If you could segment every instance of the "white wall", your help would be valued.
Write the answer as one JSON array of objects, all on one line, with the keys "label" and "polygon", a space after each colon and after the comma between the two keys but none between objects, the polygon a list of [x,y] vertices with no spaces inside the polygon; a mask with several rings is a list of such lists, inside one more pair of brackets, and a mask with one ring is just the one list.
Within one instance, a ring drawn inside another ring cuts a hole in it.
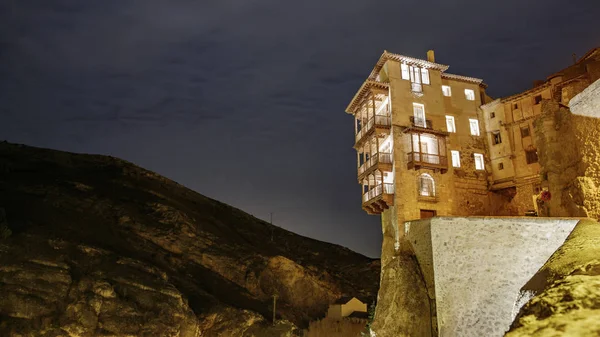
[{"label": "white wall", "polygon": [[[512,312],[521,288],[543,265],[556,249],[558,249],[575,226],[579,219],[519,217],[443,217],[405,223],[405,232],[414,250],[418,260],[429,261],[433,260],[433,280],[435,291],[439,336],[446,337],[485,337],[503,336],[513,320]],[[424,270],[426,280],[432,271]],[[431,240],[424,239],[423,234],[431,235]],[[422,268],[430,269],[427,262]]]}]

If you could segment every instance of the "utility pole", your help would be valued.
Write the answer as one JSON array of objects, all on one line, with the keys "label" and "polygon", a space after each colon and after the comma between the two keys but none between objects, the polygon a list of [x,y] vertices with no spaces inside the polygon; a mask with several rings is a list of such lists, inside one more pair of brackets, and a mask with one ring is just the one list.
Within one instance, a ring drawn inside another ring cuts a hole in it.
[{"label": "utility pole", "polygon": [[276,319],[276,300],[278,296],[276,293],[273,296],[273,325],[275,325]]}]

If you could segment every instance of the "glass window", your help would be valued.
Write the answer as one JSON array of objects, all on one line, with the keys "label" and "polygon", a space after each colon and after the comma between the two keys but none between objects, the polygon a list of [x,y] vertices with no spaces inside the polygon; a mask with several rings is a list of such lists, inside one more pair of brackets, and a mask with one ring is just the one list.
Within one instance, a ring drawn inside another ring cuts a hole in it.
[{"label": "glass window", "polygon": [[494,145],[502,143],[500,131],[493,131],[492,134],[492,142]]},{"label": "glass window", "polygon": [[446,116],[447,131],[452,133],[456,133],[455,120],[453,116]]},{"label": "glass window", "polygon": [[530,131],[529,126],[524,126],[526,127],[521,127],[521,136],[522,138],[527,137],[531,136],[530,135]]},{"label": "glass window", "polygon": [[401,63],[401,65],[402,79],[406,80],[410,79],[409,70],[408,65],[404,63]]},{"label": "glass window", "polygon": [[471,89],[465,89],[465,96],[467,100],[471,100],[471,101],[475,100],[475,95],[473,90]]},{"label": "glass window", "polygon": [[435,186],[434,179],[428,174],[422,174],[419,178],[419,194],[422,196],[426,196],[431,197],[435,196]]},{"label": "glass window", "polygon": [[444,96],[450,97],[451,95],[451,88],[450,86],[442,85],[442,91]]},{"label": "glass window", "polygon": [[453,167],[460,167],[460,156],[459,151],[451,150],[451,154],[452,164]]},{"label": "glass window", "polygon": [[420,84],[421,82],[421,77],[420,68],[418,67],[409,66],[410,78],[411,82],[418,83]]},{"label": "glass window", "polygon": [[480,134],[478,120],[476,119],[469,119],[470,125],[470,129],[471,135],[479,136]]},{"label": "glass window", "polygon": [[430,80],[429,76],[428,69],[424,68],[421,69],[422,77],[422,83],[425,84],[430,84]]},{"label": "glass window", "polygon": [[484,154],[474,153],[475,165],[476,170],[484,170],[484,159],[483,155]]},{"label": "glass window", "polygon": [[504,165],[502,162],[498,164],[498,170],[503,170],[504,169]]},{"label": "glass window", "polygon": [[425,128],[426,126],[426,121],[425,117],[424,106],[423,104],[413,103],[414,118],[414,122],[415,126],[417,126]]}]

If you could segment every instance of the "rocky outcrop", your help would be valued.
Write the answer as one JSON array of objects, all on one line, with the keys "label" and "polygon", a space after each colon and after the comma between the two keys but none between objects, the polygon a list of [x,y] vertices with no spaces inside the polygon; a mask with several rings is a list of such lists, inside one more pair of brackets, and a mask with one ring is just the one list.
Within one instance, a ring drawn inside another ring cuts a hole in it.
[{"label": "rocky outcrop", "polygon": [[600,223],[590,220],[583,220],[578,224],[562,246],[552,256],[531,280],[522,288],[522,293],[528,293],[536,295],[528,302],[521,309],[510,330],[506,337],[535,336],[600,336]]},{"label": "rocky outcrop", "polygon": [[166,274],[155,267],[139,261],[119,256],[108,251],[84,245],[77,245],[57,239],[50,240],[22,234],[14,243],[1,245],[0,258],[0,300],[0,336],[99,336],[138,335],[194,337],[200,334],[199,323],[184,296],[170,283]]},{"label": "rocky outcrop", "polygon": [[[62,336],[66,334],[73,336],[284,336],[325,315],[328,304],[343,295],[351,295],[368,300],[374,298],[378,287],[379,261],[367,258],[342,247],[299,236],[264,222],[229,206],[196,193],[170,180],[116,158],[73,154],[4,143],[0,143],[0,206],[6,210],[6,222],[13,234],[0,242],[0,290],[0,336]],[[273,295],[277,295],[277,325],[271,325]]]},{"label": "rocky outcrop", "polygon": [[[371,332],[378,337],[398,337],[421,336],[431,336],[433,324],[432,313],[426,282],[414,252],[412,251],[410,243],[406,241],[404,235],[398,231],[403,230],[397,227],[397,219],[392,215],[396,213],[385,212],[382,217],[383,238],[382,247],[382,265],[380,285],[374,319],[371,325]],[[392,211],[398,206],[392,206]]]},{"label": "rocky outcrop", "polygon": [[[548,187],[552,197],[543,207],[546,211],[544,215],[600,218],[600,144],[597,139],[600,134],[600,118],[596,118],[573,114],[569,109],[555,102],[546,101],[542,102],[542,114],[534,124],[536,141],[538,145],[539,160],[541,167],[542,184]],[[581,92],[576,98],[583,97]]]},{"label": "rocky outcrop", "polygon": [[431,336],[432,325],[429,299],[424,281],[415,256],[403,251],[400,255],[394,256],[390,262],[382,266],[381,289],[377,304],[375,316],[371,329],[377,337],[393,337]]}]

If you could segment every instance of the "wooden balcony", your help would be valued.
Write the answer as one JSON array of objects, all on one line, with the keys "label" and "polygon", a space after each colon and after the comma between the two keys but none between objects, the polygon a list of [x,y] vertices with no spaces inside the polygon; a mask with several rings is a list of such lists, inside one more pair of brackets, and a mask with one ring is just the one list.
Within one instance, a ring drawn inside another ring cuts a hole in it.
[{"label": "wooden balcony", "polygon": [[407,167],[409,169],[414,169],[427,168],[435,170],[439,170],[443,173],[447,172],[448,168],[448,161],[446,156],[441,156],[437,154],[424,153],[420,152],[408,152]]},{"label": "wooden balcony", "polygon": [[358,147],[364,140],[369,138],[373,134],[382,135],[386,135],[390,133],[391,125],[391,116],[387,115],[376,115],[370,118],[364,126],[356,133],[355,138],[355,147]]},{"label": "wooden balcony", "polygon": [[386,209],[393,205],[394,188],[394,184],[384,183],[375,186],[365,193],[363,194],[362,207],[368,214],[380,214]]},{"label": "wooden balcony", "polygon": [[360,183],[364,178],[378,169],[383,172],[392,172],[392,153],[382,153],[376,153],[372,156],[366,161],[358,168],[358,179]]},{"label": "wooden balcony", "polygon": [[[409,143],[409,148],[413,151],[407,153],[407,169],[414,169],[427,168],[444,173],[448,171],[448,162],[446,146],[446,137],[448,133],[444,131],[429,129],[419,126],[411,126],[403,130]],[[427,123],[426,126],[432,125]]]}]

